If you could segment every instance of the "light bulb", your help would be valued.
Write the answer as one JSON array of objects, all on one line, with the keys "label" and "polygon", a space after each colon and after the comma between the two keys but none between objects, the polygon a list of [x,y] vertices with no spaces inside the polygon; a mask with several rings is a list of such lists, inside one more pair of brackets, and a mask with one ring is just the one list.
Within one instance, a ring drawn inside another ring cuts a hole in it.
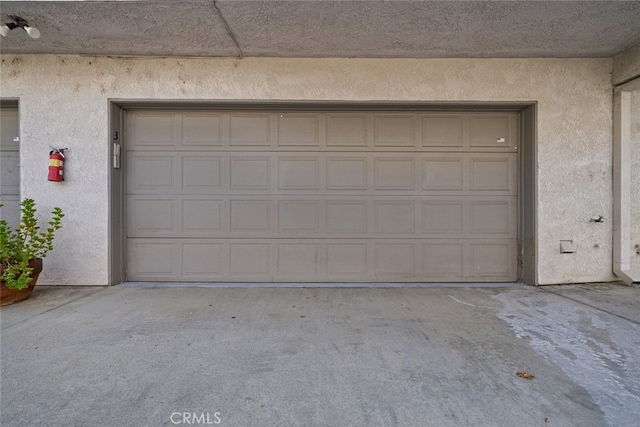
[{"label": "light bulb", "polygon": [[38,39],[39,38],[41,34],[39,30],[37,28],[33,27],[25,26],[24,28],[27,33],[30,37],[34,39]]},{"label": "light bulb", "polygon": [[4,37],[6,37],[9,33],[11,29],[6,25],[1,25],[0,28],[0,34]]}]

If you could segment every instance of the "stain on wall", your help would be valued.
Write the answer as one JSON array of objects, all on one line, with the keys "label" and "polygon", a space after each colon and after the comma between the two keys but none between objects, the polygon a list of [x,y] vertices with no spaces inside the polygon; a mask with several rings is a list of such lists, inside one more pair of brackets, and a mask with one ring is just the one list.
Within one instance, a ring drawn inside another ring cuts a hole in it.
[{"label": "stain on wall", "polygon": [[[46,261],[40,284],[105,285],[108,280],[109,99],[145,100],[285,100],[470,102],[489,101],[536,101],[538,105],[538,171],[539,279],[541,284],[613,280],[611,246],[612,237],[611,220],[601,224],[589,223],[592,215],[612,216],[612,124],[611,59],[307,59],[123,58],[35,55],[6,55],[2,57],[0,97],[19,97],[22,138],[22,196],[36,198],[44,211],[55,205],[61,206],[67,215],[54,251]],[[46,182],[48,146],[69,146],[65,183],[57,184]],[[574,254],[559,254],[559,240],[573,239],[578,251]]]}]

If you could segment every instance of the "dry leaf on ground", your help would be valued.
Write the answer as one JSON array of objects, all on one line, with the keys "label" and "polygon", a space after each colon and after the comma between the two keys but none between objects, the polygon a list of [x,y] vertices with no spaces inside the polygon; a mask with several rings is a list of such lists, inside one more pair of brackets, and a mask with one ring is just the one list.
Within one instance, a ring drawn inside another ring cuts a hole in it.
[{"label": "dry leaf on ground", "polygon": [[524,371],[521,371],[517,372],[517,374],[519,377],[524,378],[528,380],[530,380],[534,378],[534,374],[533,376],[531,373]]}]

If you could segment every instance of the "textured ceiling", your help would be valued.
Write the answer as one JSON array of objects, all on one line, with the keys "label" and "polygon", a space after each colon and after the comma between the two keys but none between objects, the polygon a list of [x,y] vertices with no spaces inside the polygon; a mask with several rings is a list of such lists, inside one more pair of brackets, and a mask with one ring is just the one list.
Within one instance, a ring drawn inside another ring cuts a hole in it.
[{"label": "textured ceiling", "polygon": [[[22,30],[16,29],[0,39],[0,53],[162,56],[249,57],[391,57],[414,58],[487,57],[610,57],[640,43],[640,1],[344,1],[257,1],[199,0],[79,1],[0,1],[0,15],[6,23],[10,14],[19,15],[41,30],[41,39],[33,40]],[[237,47],[224,24],[224,20],[237,41]]]}]

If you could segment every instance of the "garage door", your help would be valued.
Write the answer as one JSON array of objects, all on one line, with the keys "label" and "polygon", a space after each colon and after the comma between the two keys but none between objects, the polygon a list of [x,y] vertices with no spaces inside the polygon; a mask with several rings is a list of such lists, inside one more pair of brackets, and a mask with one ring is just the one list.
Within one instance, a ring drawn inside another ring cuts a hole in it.
[{"label": "garage door", "polygon": [[517,113],[355,112],[248,112],[133,110],[127,114],[126,164],[127,180],[127,279],[131,281],[348,282],[419,282],[516,281],[517,277]]},{"label": "garage door", "polygon": [[20,217],[20,179],[19,156],[19,129],[18,108],[0,108],[0,204],[5,205],[0,208],[0,219],[6,220],[11,227],[15,227],[19,223]]}]

